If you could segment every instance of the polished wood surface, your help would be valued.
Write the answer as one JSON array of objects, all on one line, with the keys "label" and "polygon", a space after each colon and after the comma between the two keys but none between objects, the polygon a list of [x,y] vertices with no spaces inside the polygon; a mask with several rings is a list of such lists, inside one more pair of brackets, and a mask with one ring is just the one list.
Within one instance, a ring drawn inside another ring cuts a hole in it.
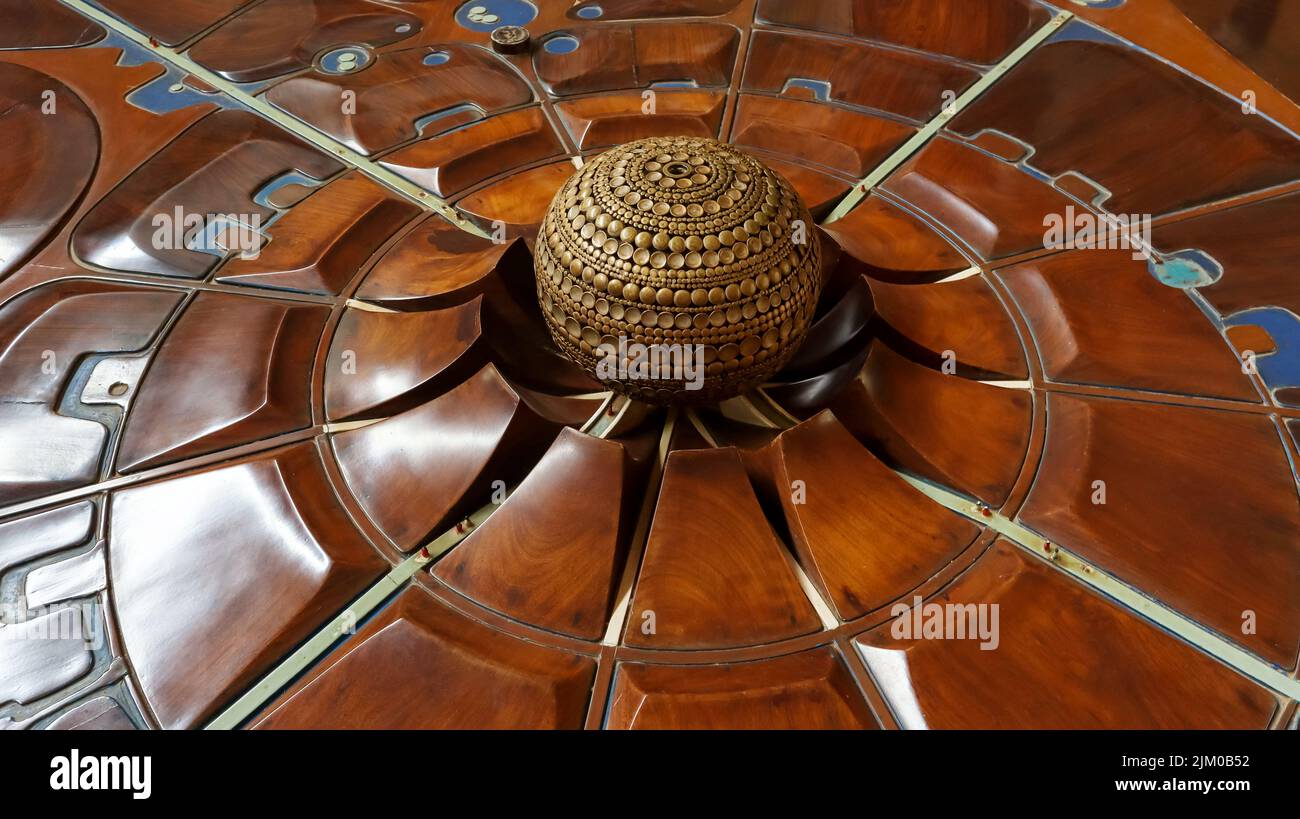
[{"label": "polished wood surface", "polygon": [[[103,0],[117,22],[100,26],[63,3],[0,3],[0,132],[11,154],[0,184],[0,599],[33,615],[0,623],[9,634],[79,622],[109,637],[94,650],[77,640],[0,640],[0,728],[199,728],[238,700],[349,605],[384,598],[361,622],[241,718],[245,728],[432,728],[1285,727],[1292,723],[1300,636],[1297,560],[1300,305],[1294,285],[1300,145],[1289,7],[1272,1],[1132,0],[1116,5],[994,0],[618,0],[480,4],[532,35],[521,54],[499,53],[468,4],[374,0]],[[688,412],[624,402],[565,358],[545,331],[532,272],[537,225],[559,186],[613,145],[647,137],[699,136],[734,145],[786,179],[808,208],[825,269],[806,344],[760,389]],[[1050,247],[1044,220],[1075,216],[1150,215],[1153,263],[1116,251]],[[897,638],[897,610],[919,600],[1001,609],[997,649],[970,640]],[[861,181],[1060,8],[1075,14],[868,191]],[[157,240],[157,217],[260,219],[260,253]],[[411,575],[386,573],[446,533],[467,536]],[[1132,589],[1141,611],[1091,589],[1110,582]],[[216,73],[191,77],[164,44]]]}]

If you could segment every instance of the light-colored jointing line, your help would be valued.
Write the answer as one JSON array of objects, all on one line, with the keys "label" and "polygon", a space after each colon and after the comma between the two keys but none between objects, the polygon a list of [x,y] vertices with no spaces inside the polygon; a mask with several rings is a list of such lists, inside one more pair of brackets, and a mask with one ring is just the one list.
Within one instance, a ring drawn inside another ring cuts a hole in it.
[{"label": "light-colored jointing line", "polygon": [[1022,549],[1080,581],[1123,606],[1135,611],[1158,626],[1265,686],[1292,699],[1300,699],[1300,682],[1288,676],[1286,672],[1267,663],[1210,630],[1153,600],[1137,590],[1072,553],[1044,539],[1024,526],[966,498],[906,474],[898,473],[908,483],[941,505],[991,528]]},{"label": "light-colored jointing line", "polygon": [[1072,12],[1060,11],[999,63],[991,69],[931,120],[857,184],[840,202],[823,223],[834,222],[852,210],[863,197],[933,138],[948,122],[974,101],[998,80],[1052,34],[1074,17]]},{"label": "light-colored jointing line", "polygon": [[486,232],[459,213],[444,200],[365,156],[257,97],[194,61],[184,54],[159,44],[153,44],[149,37],[104,11],[82,0],[59,0],[64,4],[135,43],[150,53],[197,78],[259,115],[337,158],[380,184],[401,195],[423,209],[436,212],[463,230],[485,238],[490,238]]},{"label": "light-colored jointing line", "polygon": [[394,567],[359,598],[258,681],[255,685],[206,725],[205,729],[234,729],[254,714],[280,690],[308,668],[338,640],[354,632],[356,625],[403,585],[419,570],[466,538],[498,508],[497,504],[489,503]]}]

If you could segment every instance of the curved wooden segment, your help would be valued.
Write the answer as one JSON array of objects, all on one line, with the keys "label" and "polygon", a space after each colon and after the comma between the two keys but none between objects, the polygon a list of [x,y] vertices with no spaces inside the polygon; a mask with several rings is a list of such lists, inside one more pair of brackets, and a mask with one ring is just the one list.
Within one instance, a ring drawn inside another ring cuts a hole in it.
[{"label": "curved wooden segment", "polygon": [[583,725],[597,665],[592,658],[548,648],[505,635],[448,608],[419,587],[408,588],[356,634],[270,706],[250,727],[258,729],[579,729]]},{"label": "curved wooden segment", "polygon": [[[587,640],[598,641],[605,631],[639,498],[632,497],[632,475],[625,447],[566,428],[520,486],[491,517],[434,567],[432,575],[475,602],[533,626]],[[591,488],[600,487],[600,502],[575,505],[575,500],[592,495]]]},{"label": "curved wooden segment", "polygon": [[[784,382],[825,374],[846,361],[862,355],[864,349],[871,341],[872,331],[868,329],[876,312],[871,290],[866,280],[856,273],[855,266],[849,265],[829,272],[830,279],[824,287],[819,306],[825,313],[815,318],[797,352],[773,379]],[[838,281],[842,276],[847,282]]]},{"label": "curved wooden segment", "polygon": [[810,82],[824,89],[829,85],[828,100],[891,113],[918,122],[926,122],[940,112],[946,90],[959,94],[979,78],[979,72],[968,67],[916,53],[900,51],[862,42],[771,30],[757,29],[752,31],[741,88],[745,91],[785,95],[788,85],[798,93],[807,93],[799,82]]},{"label": "curved wooden segment", "polygon": [[920,219],[880,196],[870,195],[841,218],[821,226],[847,254],[867,266],[866,273],[874,280],[914,283],[933,281],[969,268],[970,262],[953,244]]},{"label": "curved wooden segment", "polygon": [[96,4],[167,46],[173,46],[187,40],[249,4],[251,0],[172,0],[166,3],[160,3],[155,0],[99,0]]},{"label": "curved wooden segment", "polygon": [[[437,133],[532,101],[533,94],[527,82],[511,66],[486,49],[464,44],[439,44],[433,48],[414,48],[380,54],[363,70],[353,74],[331,75],[318,72],[285,80],[263,94],[268,101],[364,155],[377,153],[426,133]],[[448,55],[446,60],[433,65],[427,60],[433,52]],[[355,106],[344,105],[345,92],[352,92]],[[416,125],[429,115],[439,115],[421,129]]]},{"label": "curved wooden segment", "polygon": [[143,351],[181,300],[180,293],[98,282],[71,280],[47,284],[24,293],[0,308],[0,506],[95,482],[98,477],[110,431],[87,406],[79,404],[83,389],[71,387],[76,376],[84,370],[87,355]]},{"label": "curved wooden segment", "polygon": [[938,572],[975,540],[980,530],[975,524],[933,503],[864,449],[828,410],[781,434],[761,455],[767,498],[781,508],[801,565],[842,621],[853,619],[900,598]]},{"label": "curved wooden segment", "polygon": [[18,50],[74,47],[88,45],[102,39],[106,32],[101,26],[83,17],[71,8],[53,4],[41,8],[39,16],[33,15],[30,0],[0,0],[0,50]]},{"label": "curved wooden segment", "polygon": [[735,448],[675,452],[668,458],[642,565],[634,592],[624,641],[631,646],[664,649],[713,649],[761,644],[814,632],[821,627],[815,611],[800,586],[784,546],[767,523]]},{"label": "curved wooden segment", "polygon": [[945,374],[914,363],[881,343],[874,343],[859,375],[829,405],[839,420],[864,444],[888,463],[998,507],[1006,500],[1021,470],[1029,444],[1033,398],[1028,391],[991,386]]},{"label": "curved wooden segment", "polygon": [[605,727],[610,729],[755,730],[874,729],[879,727],[845,664],[827,647],[775,659],[711,666],[671,666],[621,662],[616,671]]},{"label": "curved wooden segment", "polygon": [[[187,55],[205,67],[232,81],[243,83],[263,81],[311,67],[318,55],[338,46],[363,44],[376,48],[411,37],[421,29],[420,18],[392,6],[365,0],[266,0],[239,14],[200,40]],[[152,0],[129,0],[146,4]]]},{"label": "curved wooden segment", "polygon": [[[82,99],[62,82],[47,74],[19,65],[0,62],[0,144],[5,145],[6,161],[0,165],[0,280],[20,267],[49,239],[71,213],[93,178],[100,141],[95,117]],[[51,100],[55,108],[46,110]]]},{"label": "curved wooden segment", "polygon": [[[1048,404],[1048,435],[1038,478],[1020,517],[1026,525],[1269,661],[1285,667],[1295,666],[1300,634],[1300,502],[1279,430],[1267,416],[1052,394]],[[1255,613],[1256,633],[1244,633],[1246,612]]]},{"label": "curved wooden segment", "polygon": [[1029,0],[906,0],[902,2],[881,3],[870,0],[830,3],[813,3],[797,0],[758,0],[756,18],[765,23],[794,27],[888,43],[986,65],[997,63],[1050,18],[1046,8]]},{"label": "curved wooden segment", "polygon": [[46,726],[45,730],[99,730],[112,731],[135,730],[136,726],[123,708],[112,696],[99,696],[85,701],[61,715]]},{"label": "curved wooden segment", "polygon": [[1044,247],[1046,232],[1045,221],[1050,215],[1066,219],[1069,207],[1083,213],[1085,208],[1017,167],[948,139],[936,139],[883,183],[882,188],[944,225],[983,259],[996,259]]},{"label": "curved wooden segment", "polygon": [[[1295,180],[1300,176],[1300,141],[1260,117],[1243,115],[1241,98],[1225,95],[1166,64],[1116,42],[1078,22],[1035,51],[950,123],[953,130],[970,136],[989,127],[1009,134],[1036,148],[1030,163],[1053,178],[1072,170],[1086,175],[1114,194],[1105,204],[1114,213],[1162,214]],[[1042,104],[1026,105],[1024,100],[1040,98]],[[1044,97],[1042,88],[1051,88],[1054,92]],[[1065,36],[1072,31],[1082,39]]]},{"label": "curved wooden segment", "polygon": [[642,92],[617,92],[556,102],[555,109],[580,151],[590,151],[639,139],[657,136],[680,136],[719,137],[726,94],[720,91],[690,90],[675,90],[665,88],[655,90],[653,113],[646,109],[647,101]]},{"label": "curved wooden segment", "polygon": [[[1070,728],[1143,729],[1176,728],[1265,728],[1277,703],[1267,690],[1152,625],[1123,610],[1001,539],[972,567],[942,593],[859,638],[856,645],[901,727],[953,729]],[[926,625],[953,623],[952,630]],[[990,628],[996,605],[997,629]]]},{"label": "curved wooden segment", "polygon": [[942,366],[945,353],[951,352],[959,375],[987,380],[1024,380],[1029,378],[1025,349],[1007,308],[983,276],[972,276],[952,281],[929,284],[899,284],[869,280],[876,313],[889,326],[891,344],[906,349],[913,358],[937,368]]},{"label": "curved wooden segment", "polygon": [[564,153],[564,147],[540,107],[529,107],[486,118],[421,141],[390,154],[380,163],[441,197],[449,197],[514,168],[538,162]]},{"label": "curved wooden segment", "polygon": [[419,208],[358,174],[349,174],[324,186],[294,206],[265,231],[267,243],[254,260],[235,256],[218,271],[217,280],[228,284],[329,295],[339,294],[357,274],[369,258],[395,233],[420,212]]},{"label": "curved wooden segment", "polygon": [[[652,22],[593,24],[549,32],[533,52],[532,62],[537,75],[550,94],[560,96],[645,87],[660,83],[691,81],[699,87],[729,86],[740,37],[740,31],[727,23],[697,22]],[[554,53],[545,47],[545,41],[556,36],[573,37],[577,42],[577,49],[565,53]]]},{"label": "curved wooden segment", "polygon": [[734,144],[790,157],[802,164],[825,167],[856,179],[862,178],[914,133],[914,128],[894,121],[847,109],[791,98],[742,94],[737,97],[737,108],[730,139]]},{"label": "curved wooden segment", "polygon": [[233,215],[236,221],[251,225],[254,217],[265,223],[276,211],[254,201],[255,194],[270,181],[293,171],[321,180],[341,169],[338,163],[253,113],[225,109],[204,117],[145,163],[90,210],[73,231],[72,248],[78,258],[99,267],[129,272],[193,278],[203,277],[215,267],[222,257],[187,247],[194,228],[186,219],[210,219],[212,215]]},{"label": "curved wooden segment", "polygon": [[[465,232],[436,216],[431,216],[394,244],[373,267],[355,294],[358,299],[374,302],[396,309],[430,309],[464,303],[484,291],[488,277],[512,247],[510,243],[499,243]],[[516,248],[515,253],[523,256],[514,263],[531,266],[531,260],[524,249]]]},{"label": "curved wooden segment", "polygon": [[457,208],[485,226],[489,232],[504,227],[507,239],[522,238],[533,241],[543,217],[556,193],[575,171],[575,167],[567,158],[514,174],[494,182],[468,195],[455,204]]},{"label": "curved wooden segment", "polygon": [[110,506],[109,559],[118,626],[141,692],[163,728],[196,727],[270,668],[382,573],[386,564],[356,530],[335,497],[313,444],[301,444],[258,459],[114,493]]},{"label": "curved wooden segment", "polygon": [[328,313],[327,307],[287,304],[206,291],[197,295],[168,335],[146,373],[126,425],[118,455],[118,470],[129,472],[236,446],[310,425],[310,372]]},{"label": "curved wooden segment", "polygon": [[1197,290],[1224,316],[1257,307],[1276,306],[1300,315],[1300,291],[1295,272],[1300,265],[1300,232],[1292,228],[1300,222],[1300,192],[1286,195],[1157,227],[1153,230],[1153,244],[1162,251],[1169,252],[1187,248],[1204,250],[1223,266],[1224,272],[1220,280]]},{"label": "curved wooden segment", "polygon": [[403,551],[413,550],[489,500],[494,481],[510,487],[532,466],[557,432],[556,426],[534,413],[491,364],[471,379],[437,399],[380,422],[332,435],[332,445],[348,487],[377,526]]},{"label": "curved wooden segment", "polygon": [[808,168],[795,162],[789,162],[770,156],[765,156],[761,159],[765,165],[786,179],[807,206],[814,221],[824,218],[850,189],[854,183],[839,176]]},{"label": "curved wooden segment", "polygon": [[1182,291],[1163,285],[1148,273],[1146,260],[1134,260],[1132,251],[1092,249],[1059,254],[998,271],[1030,323],[1048,377],[1056,381],[1117,386],[1258,402],[1260,397],[1224,338]]},{"label": "curved wooden segment", "polygon": [[325,367],[325,408],[328,421],[386,417],[432,398],[480,369],[484,361],[480,312],[483,300],[479,297],[466,304],[435,311],[400,313],[347,309],[335,333]]}]

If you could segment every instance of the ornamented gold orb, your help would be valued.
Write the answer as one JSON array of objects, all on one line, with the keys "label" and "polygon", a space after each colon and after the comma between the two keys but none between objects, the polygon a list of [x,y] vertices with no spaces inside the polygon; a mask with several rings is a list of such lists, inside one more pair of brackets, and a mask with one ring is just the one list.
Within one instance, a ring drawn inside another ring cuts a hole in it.
[{"label": "ornamented gold orb", "polygon": [[553,338],[566,355],[611,389],[637,399],[660,404],[702,404],[727,399],[767,380],[796,350],[814,313],[821,286],[820,250],[810,214],[789,183],[757,160],[725,144],[706,138],[648,138],[621,145],[585,164],[557,193],[541,225],[534,258],[538,297]]}]

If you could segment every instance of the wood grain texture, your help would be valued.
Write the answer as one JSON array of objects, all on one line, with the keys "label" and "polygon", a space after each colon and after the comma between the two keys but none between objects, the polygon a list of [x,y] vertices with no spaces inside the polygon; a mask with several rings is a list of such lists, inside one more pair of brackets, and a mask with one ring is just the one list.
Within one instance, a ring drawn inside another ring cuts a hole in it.
[{"label": "wood grain texture", "polygon": [[866,273],[876,280],[906,283],[921,283],[938,279],[969,267],[970,263],[953,244],[915,216],[882,197],[870,195],[840,219],[822,226],[824,230],[839,244],[843,251],[867,266]]},{"label": "wood grain texture", "polygon": [[715,138],[719,136],[726,95],[719,91],[662,89],[655,92],[653,115],[644,110],[646,103],[641,92],[616,92],[556,102],[555,108],[578,148],[587,151],[655,136],[695,136]]},{"label": "wood grain texture", "polygon": [[332,435],[332,446],[349,487],[372,520],[402,551],[412,551],[488,501],[494,480],[510,486],[530,468],[558,430],[531,409],[490,364],[471,379],[437,399],[371,425]]},{"label": "wood grain texture", "polygon": [[580,728],[584,719],[596,665],[590,658],[546,648],[508,636],[452,611],[419,587],[409,588],[270,707],[251,727],[258,729],[507,729]]},{"label": "wood grain texture", "polygon": [[900,123],[847,109],[799,99],[740,94],[730,140],[735,144],[797,159],[799,164],[832,169],[855,179],[862,178],[914,133],[914,129]]},{"label": "wood grain texture", "polygon": [[[491,517],[434,567],[432,575],[474,601],[530,625],[587,640],[599,640],[604,633],[636,507],[627,491],[632,486],[629,461],[622,445],[565,429],[519,487]],[[598,491],[599,502],[582,505],[579,498],[596,498]]]},{"label": "wood grain texture", "polygon": [[764,453],[768,497],[781,508],[802,566],[842,620],[853,619],[901,597],[941,569],[976,539],[980,527],[930,501],[863,448],[828,410],[781,434]]},{"label": "wood grain texture", "polygon": [[[1053,394],[1048,403],[1048,437],[1038,478],[1020,517],[1027,525],[1260,656],[1285,667],[1295,665],[1300,638],[1300,502],[1278,430],[1266,416]],[[1243,634],[1243,613],[1249,610],[1257,614],[1257,634]],[[1094,503],[1095,481],[1103,481],[1105,504]]]},{"label": "wood grain texture", "polygon": [[337,326],[325,367],[325,399],[327,419],[334,421],[384,417],[407,410],[434,397],[476,372],[485,364],[480,316],[481,296],[465,304],[436,311],[401,313],[347,309]]},{"label": "wood grain texture", "polygon": [[386,564],[360,535],[336,500],[313,445],[301,444],[252,461],[120,491],[112,497],[110,511],[110,567],[120,633],[141,691],[163,728],[195,727],[253,682],[384,572]]},{"label": "wood grain texture", "polygon": [[[635,587],[624,641],[631,646],[666,649],[714,649],[758,644],[810,633],[821,628],[817,615],[800,586],[779,541],[765,519],[735,449],[679,451],[669,455],[638,580]],[[643,632],[644,612],[653,612],[655,633]]]},{"label": "wood grain texture", "polygon": [[1107,385],[1257,402],[1259,395],[1219,331],[1181,290],[1164,285],[1148,273],[1146,260],[1133,260],[1131,251],[1091,249],[1060,254],[998,271],[1031,325],[1048,377],[1056,381]]},{"label": "wood grain texture", "polygon": [[996,650],[982,650],[980,639],[905,639],[892,635],[893,621],[860,637],[858,643],[891,708],[904,726],[949,729],[1056,729],[1265,728],[1276,704],[1263,688],[1166,633],[1133,616],[1002,540],[930,604],[998,606],[999,636]]},{"label": "wood grain texture", "polygon": [[118,457],[118,470],[128,472],[215,451],[310,426],[310,373],[328,312],[325,307],[279,303],[219,293],[200,293],[183,313],[157,353],[137,391],[137,399],[127,420]]},{"label": "wood grain texture", "polygon": [[611,729],[683,730],[870,729],[878,727],[846,666],[831,650],[823,648],[770,660],[709,666],[662,666],[623,662],[617,669],[605,727]]}]

